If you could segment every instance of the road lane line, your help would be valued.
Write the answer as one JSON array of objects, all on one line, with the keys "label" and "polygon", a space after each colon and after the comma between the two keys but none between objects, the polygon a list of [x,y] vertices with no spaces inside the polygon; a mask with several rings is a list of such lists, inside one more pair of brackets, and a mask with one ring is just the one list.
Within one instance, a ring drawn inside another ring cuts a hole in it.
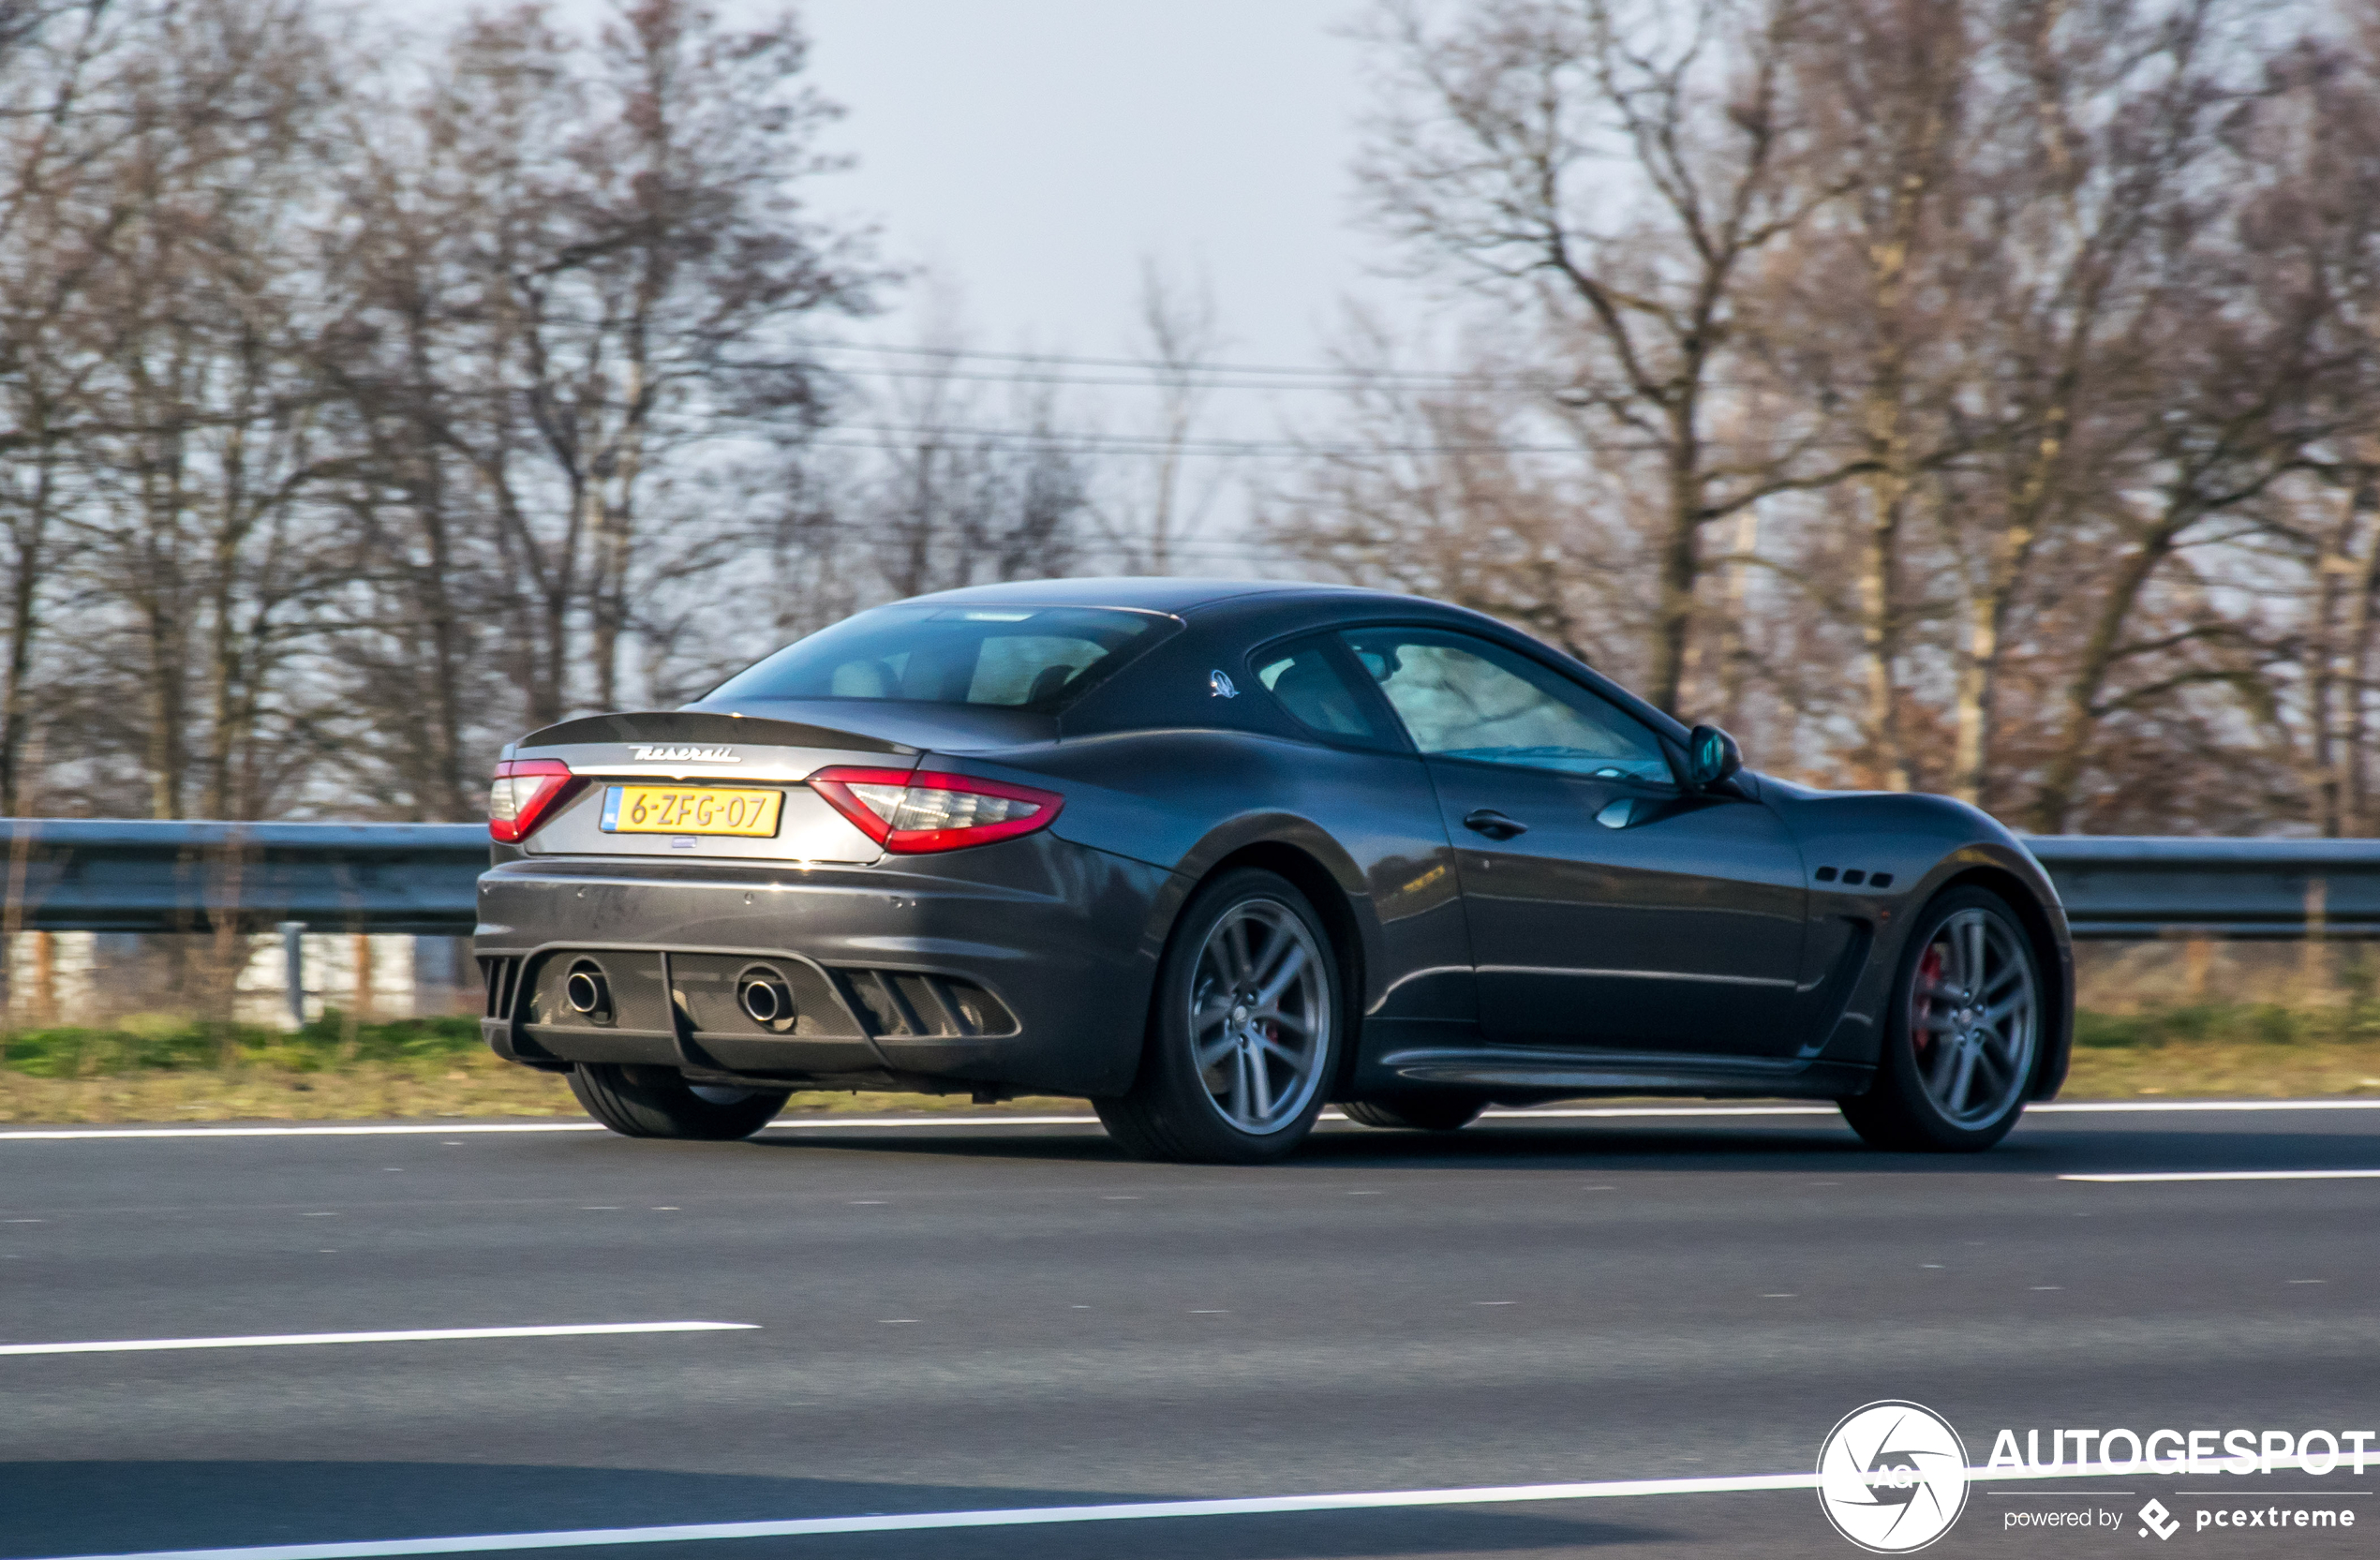
[{"label": "road lane line", "polygon": [[1491,1109],[1482,1112],[1482,1120],[1523,1120],[1699,1117],[1839,1116],[1838,1107],[1829,1104],[1721,1107],[1633,1107]]},{"label": "road lane line", "polygon": [[663,1333],[759,1330],[759,1324],[691,1320],[679,1321],[371,1331],[0,1345],[0,1356],[46,1355],[296,1346],[326,1345]]},{"label": "road lane line", "polygon": [[2025,1113],[2162,1113],[2380,1109],[2380,1098],[2355,1098],[2351,1099],[2195,1100],[2156,1101],[2049,1102],[2027,1106]]},{"label": "road lane line", "polygon": [[[67,1560],[379,1560],[382,1557],[588,1548],[843,1534],[1070,1524],[1141,1520],[1387,1509],[1807,1490],[1819,1484],[1814,1471],[1780,1474],[1316,1494],[871,1515],[152,1552],[64,1557]],[[2109,1478],[2105,1464],[2088,1463],[2043,1468],[1967,1469],[1971,1483]]]},{"label": "road lane line", "polygon": [[1082,1523],[1138,1520],[1351,1510],[1636,1496],[1809,1489],[1817,1482],[1812,1472],[1781,1475],[1331,1494],[890,1514],[315,1544],[299,1544],[75,1557],[79,1560],[371,1560],[375,1557],[480,1553],[846,1534]]},{"label": "road lane line", "polygon": [[2264,1170],[2060,1174],[2060,1181],[2104,1183],[2131,1183],[2289,1181],[2380,1179],[2380,1169],[2313,1169],[2310,1170]]},{"label": "road lane line", "polygon": [[[442,1137],[605,1131],[597,1122],[535,1122],[464,1124],[367,1123],[273,1126],[215,1126],[0,1129],[0,1141],[360,1137],[422,1135]],[[1498,1121],[1680,1118],[1718,1120],[1761,1117],[1834,1117],[1838,1111],[1831,1103],[1740,1107],[1625,1107],[1491,1109],[1481,1119]],[[2027,1115],[2380,1110],[2380,1099],[2298,1100],[2053,1102],[2028,1106]],[[1097,1124],[1095,1114],[862,1118],[783,1118],[772,1122],[767,1131],[916,1129]],[[1343,1122],[1344,1113],[1328,1109],[1321,1119]]]},{"label": "road lane line", "polygon": [[340,1137],[413,1135],[498,1134],[599,1131],[607,1129],[592,1121],[423,1125],[408,1123],[372,1123],[294,1126],[199,1126],[162,1128],[34,1129],[0,1131],[0,1140],[82,1140],[113,1138],[125,1139]]}]

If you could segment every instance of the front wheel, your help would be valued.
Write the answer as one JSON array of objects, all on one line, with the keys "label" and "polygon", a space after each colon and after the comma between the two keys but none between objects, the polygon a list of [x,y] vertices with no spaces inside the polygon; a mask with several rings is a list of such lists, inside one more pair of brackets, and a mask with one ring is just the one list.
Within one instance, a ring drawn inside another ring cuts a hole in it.
[{"label": "front wheel", "polygon": [[1093,1103],[1110,1137],[1138,1158],[1254,1165],[1287,1154],[1307,1136],[1321,1109],[1338,1043],[1341,1003],[1338,973],[1324,929],[1305,897],[1285,878],[1248,868],[1230,872],[1207,884],[1185,906],[1160,970],[1139,1071],[1128,1094]]},{"label": "front wheel", "polygon": [[2005,900],[1986,890],[1964,887],[1942,895],[1926,906],[1902,960],[1889,1002],[1885,1044],[1875,1082],[1867,1094],[1838,1102],[1847,1120],[1865,1140],[1881,1149],[1927,1151],[1975,1151],[1997,1144],[2017,1121],[2035,1075],[2043,1016],[2043,988],[2033,943]]},{"label": "front wheel", "polygon": [[568,1077],[573,1093],[595,1120],[617,1134],[633,1137],[724,1141],[744,1138],[765,1127],[782,1109],[790,1092],[692,1085],[670,1068],[638,1065],[577,1063]]}]

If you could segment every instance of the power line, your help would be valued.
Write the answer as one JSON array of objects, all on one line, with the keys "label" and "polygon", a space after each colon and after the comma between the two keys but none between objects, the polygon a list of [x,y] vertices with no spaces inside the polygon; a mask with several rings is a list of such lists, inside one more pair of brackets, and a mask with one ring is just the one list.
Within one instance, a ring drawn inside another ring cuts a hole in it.
[{"label": "power line", "polygon": [[[828,425],[831,430],[913,438],[935,438],[1097,453],[1156,454],[1170,453],[1203,455],[1273,458],[1328,455],[1357,456],[1386,454],[1506,454],[1575,456],[1584,453],[1660,453],[1669,447],[1657,441],[1581,439],[1558,444],[1528,444],[1488,441],[1411,442],[1310,442],[1289,439],[1189,438],[1176,441],[1158,435],[1073,433],[1053,429],[1008,428],[970,424],[953,425],[840,423]],[[811,445],[883,449],[883,441],[813,438]],[[1801,449],[1865,449],[1864,442],[1847,439],[1807,441]],[[1730,441],[1715,438],[1705,442],[1722,448]]]},{"label": "power line", "polygon": [[1549,379],[1485,375],[1452,371],[1409,370],[1369,371],[1329,366],[1168,362],[1156,359],[1087,356],[1071,354],[1004,352],[971,349],[916,346],[816,338],[808,343],[811,348],[945,360],[1008,363],[1030,366],[1049,365],[1100,369],[1130,369],[1164,373],[1232,375],[1351,382],[1372,379],[1409,381],[1446,385],[1559,388],[1569,381]]},{"label": "power line", "polygon": [[[1589,388],[1584,376],[1485,373],[1473,371],[1193,362],[1045,352],[1006,352],[985,349],[818,338],[805,343],[812,350],[868,353],[925,360],[943,364],[964,363],[1006,364],[1028,369],[1064,368],[1132,372],[1144,378],[1123,379],[1089,379],[1055,374],[959,374],[945,368],[855,368],[792,360],[756,360],[731,365],[742,369],[799,371],[826,366],[829,372],[862,377],[954,379],[978,382],[1029,382],[1108,387],[1165,386],[1164,375],[1178,378],[1192,389],[1338,389],[1379,386],[1421,389],[1502,389],[1548,394]],[[1781,381],[1713,377],[1698,381],[1704,388],[1759,390],[1781,388]],[[2021,382],[2028,377],[1985,369],[1958,375],[1964,382]],[[1842,390],[1855,391],[1872,380],[1863,374],[1840,380]],[[1228,382],[1235,376],[1248,382]]]}]

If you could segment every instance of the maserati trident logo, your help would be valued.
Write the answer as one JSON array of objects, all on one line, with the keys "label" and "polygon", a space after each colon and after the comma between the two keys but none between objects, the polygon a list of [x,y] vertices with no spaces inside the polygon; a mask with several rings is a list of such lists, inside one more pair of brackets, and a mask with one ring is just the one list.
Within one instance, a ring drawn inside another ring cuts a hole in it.
[{"label": "maserati trident logo", "polygon": [[1859,1548],[1877,1553],[1903,1553],[1922,1549],[1948,1531],[1960,1513],[1968,1494],[1964,1446],[1946,1420],[1915,1403],[1888,1400],[1860,1407],[1838,1423],[1822,1444],[1817,1483],[1822,1508],[1837,1530]]},{"label": "maserati trident logo", "polygon": [[736,764],[743,761],[732,749],[723,747],[639,746],[632,750],[634,758],[640,761]]}]

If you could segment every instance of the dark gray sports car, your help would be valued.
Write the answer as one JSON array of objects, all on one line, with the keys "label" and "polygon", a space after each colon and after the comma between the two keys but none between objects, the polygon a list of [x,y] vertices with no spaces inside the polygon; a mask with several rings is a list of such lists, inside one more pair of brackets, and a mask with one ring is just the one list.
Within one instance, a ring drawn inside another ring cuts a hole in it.
[{"label": "dark gray sports car", "polygon": [[1936,795],[1816,792],[1742,769],[1733,741],[1715,727],[1686,728],[1579,662],[1481,615],[1411,598],[1345,588],[1165,579],[1019,583],[932,595],[866,612],[779,651],[684,709],[573,719],[507,748],[491,793],[495,863],[479,886],[486,1038],[507,1059],[563,1073],[595,1118],[629,1136],[727,1138],[763,1127],[797,1086],[1088,1096],[1123,1147],[1148,1157],[1254,1163],[1287,1153],[1331,1101],[1372,1126],[1453,1130],[1492,1104],[1588,1095],[1792,1096],[1834,1100],[1868,1141],[1894,1149],[1981,1150],[2062,1082],[2071,1033],[2072,962],[2063,916],[2046,876],[2016,838],[1977,810]]}]

